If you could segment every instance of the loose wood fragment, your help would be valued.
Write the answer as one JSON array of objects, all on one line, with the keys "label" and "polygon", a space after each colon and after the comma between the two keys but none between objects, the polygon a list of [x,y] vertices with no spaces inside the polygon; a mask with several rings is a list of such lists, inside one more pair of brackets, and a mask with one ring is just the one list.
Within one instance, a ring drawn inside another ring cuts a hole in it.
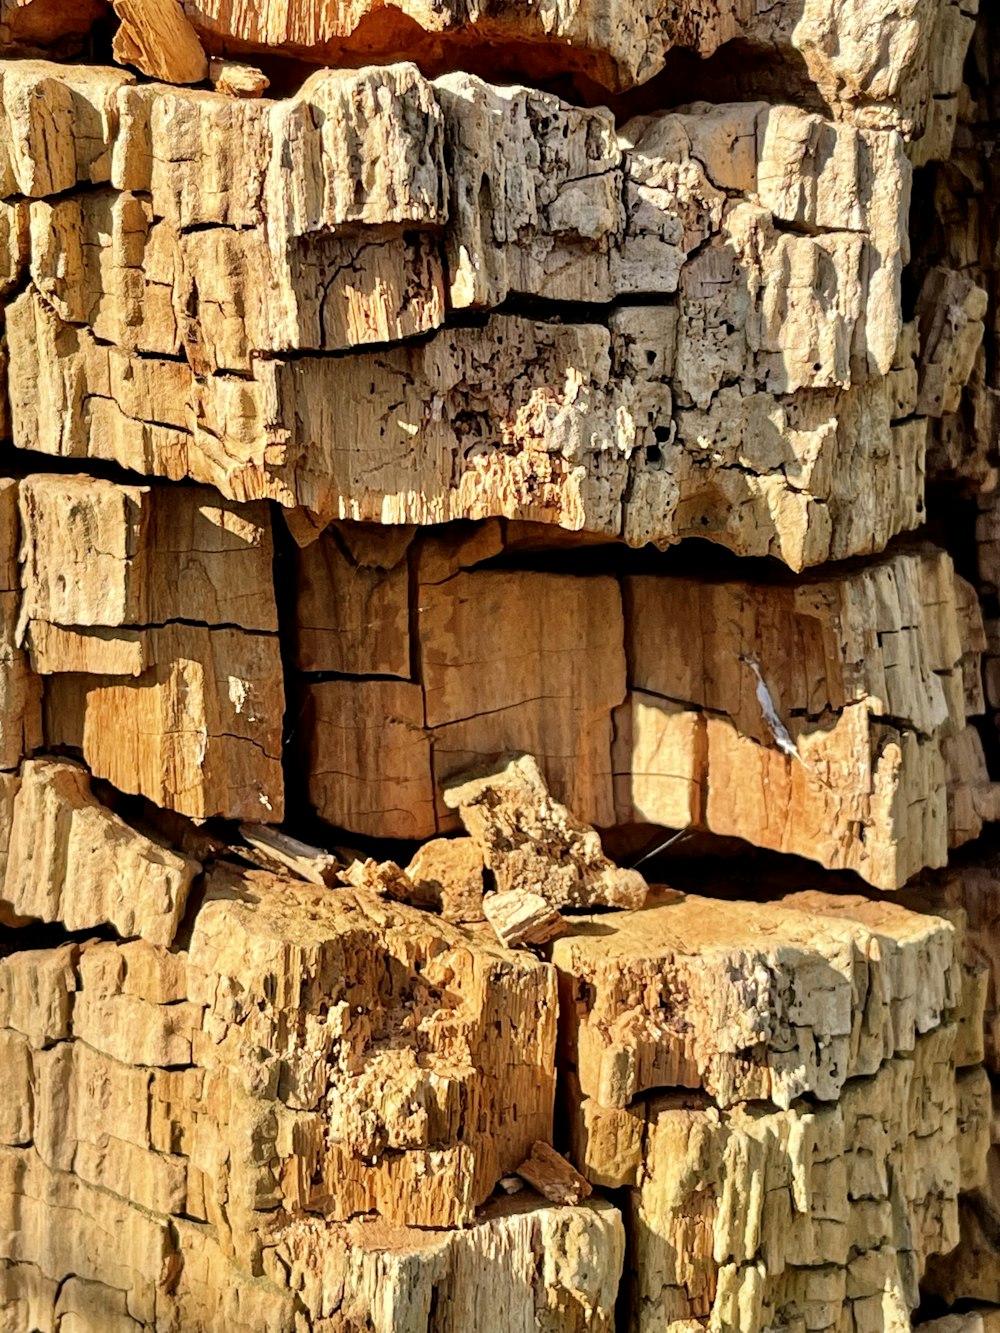
[{"label": "loose wood fragment", "polygon": [[209,78],[216,90],[231,96],[255,98],[263,95],[269,85],[269,81],[262,71],[252,65],[226,60],[213,59],[209,63]]},{"label": "loose wood fragment", "polygon": [[576,1205],[591,1195],[592,1189],[588,1182],[574,1169],[570,1163],[547,1143],[539,1141],[532,1145],[531,1153],[517,1169],[517,1173],[540,1194],[554,1203]]},{"label": "loose wood fragment", "polygon": [[407,873],[393,861],[377,862],[372,858],[352,862],[339,875],[342,880],[353,887],[400,902],[411,902],[415,896],[414,886]]},{"label": "loose wood fragment", "polygon": [[300,878],[314,884],[330,886],[334,883],[341,866],[337,857],[322,849],[308,844],[281,831],[260,823],[251,824],[243,823],[239,827],[240,835],[252,850],[252,856],[261,860],[262,868],[273,871],[289,871]]},{"label": "loose wood fragment", "polygon": [[[470,777],[445,789],[445,804],[459,811],[463,823],[479,847],[501,893],[531,894],[554,907],[582,908],[597,905],[638,907],[644,902],[648,887],[639,873],[616,867],[604,854],[597,831],[579,821],[550,795],[535,759],[526,755],[508,758],[505,764],[484,776]],[[524,907],[534,913],[535,905],[524,902]]]},{"label": "loose wood fragment", "polygon": [[121,22],[113,44],[114,56],[119,62],[132,65],[150,77],[170,83],[186,84],[200,82],[208,76],[208,62],[198,37],[184,13],[179,0],[112,0],[113,7]]},{"label": "loose wood fragment", "polygon": [[413,885],[413,903],[439,911],[446,920],[458,923],[482,920],[484,915],[484,858],[481,850],[470,837],[432,839],[421,846],[407,867],[407,873]]},{"label": "loose wood fragment", "polygon": [[486,894],[482,901],[482,911],[501,943],[510,948],[538,946],[546,943],[564,933],[565,924],[557,908],[542,895],[523,889],[508,889]]}]

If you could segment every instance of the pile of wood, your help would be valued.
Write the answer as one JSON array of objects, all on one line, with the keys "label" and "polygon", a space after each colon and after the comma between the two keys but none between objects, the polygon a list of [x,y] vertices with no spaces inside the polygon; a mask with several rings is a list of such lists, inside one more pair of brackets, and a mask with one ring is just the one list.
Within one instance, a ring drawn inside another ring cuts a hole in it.
[{"label": "pile of wood", "polygon": [[968,0],[742,3],[521,6],[202,0],[0,0],[0,1264],[1,1333],[906,1333],[997,1333],[1000,1322],[1000,751],[999,181],[984,147],[997,118],[999,19]]}]

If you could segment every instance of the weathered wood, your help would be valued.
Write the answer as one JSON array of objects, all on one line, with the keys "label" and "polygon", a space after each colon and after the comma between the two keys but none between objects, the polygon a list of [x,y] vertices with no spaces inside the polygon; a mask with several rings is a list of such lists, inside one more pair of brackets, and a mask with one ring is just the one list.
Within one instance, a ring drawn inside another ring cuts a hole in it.
[{"label": "weathered wood", "polygon": [[[968,716],[986,706],[978,676],[987,639],[978,602],[945,553],[924,544],[828,575],[793,579],[700,578],[664,572],[611,578],[518,568],[518,548],[495,526],[450,539],[418,535],[409,551],[418,593],[405,604],[396,567],[366,582],[365,601],[390,610],[393,639],[416,650],[415,674],[400,660],[405,680],[341,679],[305,686],[317,720],[305,722],[311,798],[325,820],[366,834],[424,838],[454,827],[440,792],[467,768],[495,769],[503,751],[531,753],[556,800],[597,826],[647,822],[672,828],[697,827],[857,873],[877,887],[897,890],[924,867],[944,865],[949,849],[975,838],[1000,807],[981,741]],[[308,588],[307,607],[336,597],[340,572]],[[362,654],[353,666],[337,657],[353,676],[375,661]]]},{"label": "weathered wood", "polygon": [[563,1156],[558,1153],[547,1143],[535,1142],[529,1155],[518,1169],[518,1174],[532,1186],[539,1194],[553,1202],[561,1204],[577,1204],[591,1195],[592,1189],[588,1183]]},{"label": "weathered wood", "polygon": [[113,43],[114,57],[121,63],[131,65],[152,78],[180,84],[199,83],[209,75],[208,61],[197,35],[185,16],[179,0],[112,0],[114,11],[121,22]]},{"label": "weathered wood", "polygon": [[671,1106],[671,1099],[653,1100],[647,1109],[642,1184],[633,1192],[631,1209],[637,1279],[633,1294],[633,1329],[646,1333],[677,1320],[704,1318],[751,1333],[799,1321],[825,1331],[856,1327],[908,1327],[910,1311],[920,1302],[917,1283],[929,1255],[951,1250],[957,1239],[956,1204],[960,1181],[955,1083],[946,1055],[952,1029],[944,1028],[919,1039],[912,1060],[891,1060],[873,1080],[848,1083],[837,1106],[776,1112],[748,1105],[728,1113]]},{"label": "weathered wood", "polygon": [[596,830],[583,824],[551,797],[533,756],[513,756],[483,775],[466,775],[445,790],[445,804],[458,811],[467,830],[479,848],[500,892],[532,893],[553,906],[583,909],[595,906],[641,907],[648,893],[646,882],[637,871],[617,868],[604,853]]},{"label": "weathered wood", "polygon": [[[284,102],[110,82],[104,73],[36,64],[11,72],[12,185],[32,197],[28,265],[33,282],[8,311],[14,443],[66,456],[110,458],[143,473],[212,483],[236,500],[270,497],[318,516],[406,523],[503,514],[647,542],[706,535],[744,554],[777,554],[794,568],[874,550],[921,521],[925,419],[918,413],[912,335],[901,323],[900,282],[910,170],[898,132],[845,126],[793,107],[744,102],[638,119],[616,136],[610,117],[522,88],[500,90],[466,74],[427,82],[410,65],[316,74]],[[59,82],[60,98],[98,121],[105,153],[79,164],[50,149],[17,93]],[[626,295],[636,306],[561,327],[501,315],[481,329],[441,330],[447,306],[494,308],[514,295],[603,304]],[[437,331],[430,343],[332,360],[322,353]],[[953,389],[970,366],[964,351],[949,373]],[[109,186],[73,196],[76,178]],[[343,187],[352,175],[365,183],[356,202]],[[343,156],[345,142],[356,144],[362,172]],[[82,387],[89,410],[69,409]],[[677,302],[639,308],[641,296]],[[275,353],[315,352],[292,362]],[[191,163],[205,163],[209,189]]]},{"label": "weathered wood", "polygon": [[142,795],[162,806],[199,819],[218,814],[232,819],[281,823],[284,803],[280,737],[284,703],[279,649],[276,636],[174,623],[161,628],[114,632],[109,639],[116,649],[123,644],[131,651],[127,665],[107,662],[108,639],[83,632],[76,633],[73,655],[37,663],[46,675],[45,733],[48,746],[69,745],[80,751],[92,773],[111,782],[117,789]]},{"label": "weathered wood", "polygon": [[37,760],[24,763],[13,805],[8,854],[0,898],[18,916],[64,925],[70,932],[112,926],[122,937],[139,936],[157,945],[170,946],[177,933],[193,879],[200,870],[198,863],[142,835],[100,804],[91,793],[86,771],[74,763]]},{"label": "weathered wood", "polygon": [[482,912],[502,944],[510,948],[540,946],[565,933],[565,924],[559,912],[546,897],[529,889],[516,888],[487,893],[482,901]]},{"label": "weathered wood", "polygon": [[231,96],[256,98],[261,96],[269,85],[269,81],[262,71],[251,65],[223,59],[214,59],[209,62],[209,77],[215,89]]},{"label": "weathered wood", "polygon": [[459,923],[483,920],[484,871],[485,864],[482,852],[472,838],[432,839],[421,846],[407,867],[407,872],[414,887],[413,904],[440,911],[444,919]]},{"label": "weathered wood", "polygon": [[266,870],[281,873],[287,871],[310,883],[329,886],[334,883],[341,866],[336,856],[262,823],[242,823],[239,827],[239,835],[249,846],[249,851],[239,848],[240,854],[256,861]]},{"label": "weathered wood", "polygon": [[575,1070],[582,1093],[605,1106],[624,1107],[639,1093],[661,1087],[705,1089],[721,1106],[763,1098],[785,1108],[803,1094],[834,1102],[848,1078],[874,1074],[885,1060],[912,1049],[916,1035],[933,1030],[959,1001],[961,978],[950,922],[890,906],[869,926],[864,911],[846,913],[834,926],[825,917],[839,910],[836,897],[818,914],[820,894],[800,908],[784,903],[734,903],[692,896],[634,913],[607,913],[574,919],[571,933],[554,943],[551,957],[560,974],[562,1052],[566,1063]]},{"label": "weathered wood", "polygon": [[[898,1333],[950,1307],[962,1333],[986,1333],[971,1304],[1000,1301],[996,871],[981,847],[946,861],[1000,816],[989,711],[1000,709],[998,407],[994,14],[984,14],[962,75],[976,0],[643,3],[535,5],[196,0],[0,0],[0,123],[0,570],[0,1325],[5,1333],[509,1333]],[[664,852],[679,886],[647,889],[643,874]],[[76,63],[110,45],[137,74]]]},{"label": "weathered wood", "polygon": [[[70,1170],[76,1157],[71,1127],[58,1114],[66,1098],[77,1098],[79,1135],[97,1136],[101,1087],[121,1087],[136,1129],[116,1129],[140,1154],[167,1153],[148,1167],[170,1173],[187,1166],[188,1205],[152,1211],[185,1212],[225,1226],[246,1263],[256,1235],[267,1233],[275,1206],[343,1220],[372,1210],[388,1222],[443,1227],[469,1222],[500,1176],[516,1168],[536,1140],[550,1136],[554,1080],[555,978],[549,965],[499,948],[484,930],[475,935],[369,893],[322,888],[232,867],[213,870],[185,952],[171,953],[142,941],[126,945],[93,941],[70,954],[71,980],[53,972],[57,993],[76,992],[71,1017],[55,1019],[58,1042],[49,1061],[34,1060],[33,1080],[59,1075],[62,1094],[34,1085],[35,1144],[52,1143],[60,1169]],[[56,1007],[33,978],[34,955],[14,955],[1,964],[35,1000],[27,1039]],[[151,1069],[166,1101],[151,1129],[144,1101],[126,1090],[139,1078],[148,1087]],[[146,1187],[126,1174],[93,1182],[145,1207],[153,1206],[131,1191]],[[5,981],[4,1026],[21,1032],[23,1002]],[[86,1077],[72,1062],[99,1057],[106,1074]],[[104,1159],[102,1171],[116,1171],[126,1156]],[[16,1101],[23,1090],[11,1087],[2,1096]],[[269,1050],[265,1074],[259,1052]]]},{"label": "weathered wood", "polygon": [[20,483],[22,620],[74,627],[161,625],[170,620],[188,620],[211,626],[229,625],[252,631],[277,630],[272,575],[273,549],[269,514],[264,504],[234,505],[207,488],[124,486],[82,475],[36,475]]}]

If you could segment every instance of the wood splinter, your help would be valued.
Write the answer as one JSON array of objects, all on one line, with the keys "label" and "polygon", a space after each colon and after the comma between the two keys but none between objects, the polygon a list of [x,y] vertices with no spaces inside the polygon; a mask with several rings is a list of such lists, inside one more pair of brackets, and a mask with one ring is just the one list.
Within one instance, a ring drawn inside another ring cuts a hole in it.
[{"label": "wood splinter", "polygon": [[529,1156],[517,1169],[517,1174],[545,1198],[554,1203],[568,1205],[578,1204],[592,1194],[592,1188],[588,1181],[560,1154],[547,1143],[536,1140]]}]

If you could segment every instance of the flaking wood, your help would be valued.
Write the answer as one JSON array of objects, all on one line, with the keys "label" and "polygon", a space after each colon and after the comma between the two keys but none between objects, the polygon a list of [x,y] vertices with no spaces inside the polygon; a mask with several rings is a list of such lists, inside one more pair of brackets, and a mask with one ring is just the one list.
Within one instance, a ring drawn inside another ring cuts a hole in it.
[{"label": "flaking wood", "polygon": [[[410,65],[314,74],[291,100],[277,102],[135,83],[122,72],[10,61],[0,73],[12,146],[0,173],[13,279],[27,282],[6,313],[13,442],[60,456],[111,460],[144,474],[212,483],[234,500],[273,498],[322,526],[334,517],[407,524],[498,514],[621,536],[634,545],[706,535],[743,554],[775,554],[795,568],[875,550],[920,521],[926,426],[899,296],[911,171],[899,132],[838,124],[792,106],[734,103],[630,121],[618,134],[608,113],[454,74],[429,83]],[[592,304],[627,298],[628,306],[558,325],[505,311],[479,327],[444,328],[450,311],[494,308],[522,297]],[[935,352],[955,391],[982,330],[976,285],[967,283],[971,305],[958,359]],[[52,87],[57,123],[93,122],[86,144],[44,137],[37,92]],[[350,196],[348,142],[365,165],[363,190]],[[376,353],[363,348],[434,333],[428,341]],[[931,318],[925,336],[945,347]],[[66,411],[82,392],[87,410]]]}]

